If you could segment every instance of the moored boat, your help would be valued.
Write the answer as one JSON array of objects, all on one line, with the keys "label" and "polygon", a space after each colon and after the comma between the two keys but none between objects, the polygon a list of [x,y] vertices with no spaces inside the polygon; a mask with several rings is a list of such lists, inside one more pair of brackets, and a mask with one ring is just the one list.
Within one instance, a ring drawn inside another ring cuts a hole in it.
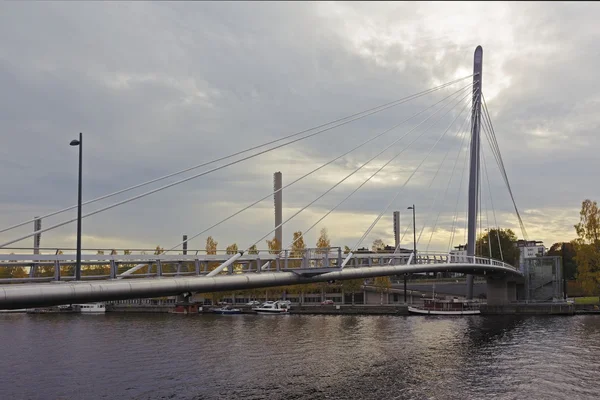
[{"label": "moored boat", "polygon": [[277,301],[273,302],[269,301],[269,302],[264,303],[260,306],[252,309],[258,314],[268,314],[272,315],[289,314],[289,308],[287,302],[281,301]]},{"label": "moored boat", "polygon": [[72,307],[75,312],[78,312],[84,314],[96,314],[105,313],[106,311],[105,304],[103,303],[88,303],[86,304],[73,304]]},{"label": "moored boat", "polygon": [[479,303],[469,300],[460,300],[455,298],[450,300],[430,299],[424,299],[424,303],[422,307],[409,306],[408,309],[409,313],[425,315],[476,315],[480,314]]},{"label": "moored boat", "polygon": [[220,308],[214,308],[211,310],[213,313],[225,315],[232,314],[241,314],[241,310],[236,308],[232,308],[232,307],[227,305]]}]

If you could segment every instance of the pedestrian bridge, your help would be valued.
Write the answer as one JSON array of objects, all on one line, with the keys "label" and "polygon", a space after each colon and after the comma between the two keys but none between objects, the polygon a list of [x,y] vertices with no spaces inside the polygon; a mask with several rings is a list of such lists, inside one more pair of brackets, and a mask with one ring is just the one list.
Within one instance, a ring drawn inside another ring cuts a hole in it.
[{"label": "pedestrian bridge", "polygon": [[[516,277],[522,275],[515,267],[497,260],[471,256],[460,256],[444,253],[418,253],[416,257],[411,253],[372,253],[342,254],[341,249],[308,249],[299,257],[287,251],[276,254],[243,254],[236,258],[234,263],[226,265],[232,254],[207,255],[82,255],[82,264],[89,266],[104,266],[110,273],[102,275],[83,275],[81,281],[75,281],[73,276],[61,276],[61,269],[75,264],[76,255],[0,255],[0,268],[29,267],[30,276],[26,278],[3,279],[0,288],[0,309],[10,309],[138,298],[180,295],[187,296],[192,293],[202,293],[354,279],[428,272],[451,272],[501,277]],[[53,277],[36,276],[40,268],[53,269]]]}]

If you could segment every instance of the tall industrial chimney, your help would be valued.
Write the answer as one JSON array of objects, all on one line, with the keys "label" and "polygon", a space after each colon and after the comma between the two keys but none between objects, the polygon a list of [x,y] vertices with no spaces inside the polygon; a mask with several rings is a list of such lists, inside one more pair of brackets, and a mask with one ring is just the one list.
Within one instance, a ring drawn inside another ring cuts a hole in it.
[{"label": "tall industrial chimney", "polygon": [[275,228],[276,226],[275,237],[279,245],[280,249],[283,243],[282,226],[280,226],[282,222],[282,176],[281,172],[275,172],[274,175],[274,198],[275,220]]}]

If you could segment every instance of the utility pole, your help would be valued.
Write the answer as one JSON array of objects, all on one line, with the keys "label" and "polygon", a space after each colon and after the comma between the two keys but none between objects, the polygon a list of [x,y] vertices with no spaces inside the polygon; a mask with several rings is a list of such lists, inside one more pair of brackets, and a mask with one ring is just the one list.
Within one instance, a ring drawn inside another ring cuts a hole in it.
[{"label": "utility pole", "polygon": [[[483,51],[481,46],[477,46],[474,53],[473,84],[473,91],[471,125],[470,171],[469,179],[468,218],[468,231],[467,256],[475,256],[478,207],[480,155],[480,128],[481,106],[482,74]],[[473,275],[467,274],[467,288],[466,299],[473,299]]]}]

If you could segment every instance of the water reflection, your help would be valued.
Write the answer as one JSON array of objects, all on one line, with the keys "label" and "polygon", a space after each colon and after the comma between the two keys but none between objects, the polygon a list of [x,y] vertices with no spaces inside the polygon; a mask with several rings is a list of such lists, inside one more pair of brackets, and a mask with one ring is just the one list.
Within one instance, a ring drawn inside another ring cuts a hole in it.
[{"label": "water reflection", "polygon": [[3,362],[0,367],[0,398],[45,398],[224,399],[280,399],[359,398],[368,399],[409,398],[413,399],[542,398],[582,399],[595,397],[595,379],[600,371],[596,361],[600,356],[600,320],[596,317],[559,317],[553,318],[506,316],[453,318],[435,317],[359,316],[279,316],[217,315],[196,316],[113,314],[101,316],[53,315],[10,315],[0,315],[0,339],[3,344]]}]

